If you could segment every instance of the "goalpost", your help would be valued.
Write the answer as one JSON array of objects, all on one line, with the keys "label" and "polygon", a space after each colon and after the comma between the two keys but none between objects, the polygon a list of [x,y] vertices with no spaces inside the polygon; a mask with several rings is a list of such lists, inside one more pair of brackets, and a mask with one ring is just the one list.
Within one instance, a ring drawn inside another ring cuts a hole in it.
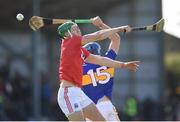
[{"label": "goalpost", "polygon": [[166,24],[165,22],[164,30],[165,32],[178,38],[180,38],[180,5],[179,7],[180,3],[180,0],[162,0],[162,11],[163,19],[164,17]]}]

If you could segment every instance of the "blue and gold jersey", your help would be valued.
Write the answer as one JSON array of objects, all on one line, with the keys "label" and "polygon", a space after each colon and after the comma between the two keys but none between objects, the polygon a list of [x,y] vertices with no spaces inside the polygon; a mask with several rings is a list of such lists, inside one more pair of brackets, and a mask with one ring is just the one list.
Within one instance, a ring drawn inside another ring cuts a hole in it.
[{"label": "blue and gold jersey", "polygon": [[[89,98],[96,104],[98,100],[104,96],[107,96],[111,101],[112,97],[112,90],[113,84],[114,72],[114,68],[110,68],[105,66],[95,65],[97,64],[84,63],[83,66],[83,85],[82,89]],[[107,51],[105,55],[105,57],[106,57],[110,58],[114,60],[116,58],[117,54],[111,49],[112,50]]]}]

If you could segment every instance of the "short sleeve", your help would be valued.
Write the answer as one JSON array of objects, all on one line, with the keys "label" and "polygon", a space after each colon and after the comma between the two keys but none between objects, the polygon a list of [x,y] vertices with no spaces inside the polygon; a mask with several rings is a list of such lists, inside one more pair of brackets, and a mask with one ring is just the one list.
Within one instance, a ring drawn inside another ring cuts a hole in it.
[{"label": "short sleeve", "polygon": [[105,55],[105,57],[107,57],[111,59],[116,60],[114,59],[118,56],[117,55],[114,50],[111,49],[107,51]]},{"label": "short sleeve", "polygon": [[85,48],[81,48],[82,51],[84,55],[85,60],[90,54]]}]

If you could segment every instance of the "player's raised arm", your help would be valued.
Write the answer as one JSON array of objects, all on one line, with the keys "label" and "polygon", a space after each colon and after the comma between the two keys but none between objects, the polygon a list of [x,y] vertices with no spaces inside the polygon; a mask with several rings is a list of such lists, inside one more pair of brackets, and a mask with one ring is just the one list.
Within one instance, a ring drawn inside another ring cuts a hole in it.
[{"label": "player's raised arm", "polygon": [[[131,31],[131,27],[127,25],[126,26],[122,26],[114,28],[101,30],[93,33],[84,35],[82,38],[82,45],[83,45],[90,42],[101,40],[108,38],[109,36],[116,33],[122,32],[126,31],[124,32],[129,32]],[[93,24],[96,24],[96,19],[93,18],[92,21]]]},{"label": "player's raised arm", "polygon": [[97,55],[95,55],[91,54],[87,57],[86,62],[91,63],[97,64],[103,66],[111,67],[116,68],[124,68],[135,71],[138,69],[140,61],[123,62],[118,61],[110,59],[111,58],[104,57]]},{"label": "player's raised arm", "polygon": [[[109,46],[109,51],[111,48],[114,52],[115,50],[116,55],[118,53],[120,45],[120,41],[121,39],[118,33],[117,33],[110,35],[109,38],[111,41],[110,45]],[[101,17],[96,17],[96,22],[95,26],[96,26],[101,29],[103,30],[104,29],[110,29],[110,27],[103,22],[100,18]]]}]

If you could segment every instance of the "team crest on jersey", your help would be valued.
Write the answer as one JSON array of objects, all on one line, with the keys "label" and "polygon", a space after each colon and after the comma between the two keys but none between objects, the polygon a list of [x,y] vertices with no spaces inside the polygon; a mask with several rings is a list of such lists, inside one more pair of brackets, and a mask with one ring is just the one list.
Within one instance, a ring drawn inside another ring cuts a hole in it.
[{"label": "team crest on jersey", "polygon": [[85,56],[83,52],[81,50],[82,54],[81,52],[81,57],[84,61],[85,60]]},{"label": "team crest on jersey", "polygon": [[78,108],[79,106],[76,102],[74,105],[74,108]]}]

